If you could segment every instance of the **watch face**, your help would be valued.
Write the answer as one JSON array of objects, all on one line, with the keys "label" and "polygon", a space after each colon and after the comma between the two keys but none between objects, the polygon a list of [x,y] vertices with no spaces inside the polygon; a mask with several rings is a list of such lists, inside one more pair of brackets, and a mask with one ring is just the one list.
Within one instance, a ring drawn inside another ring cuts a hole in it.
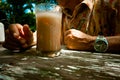
[{"label": "watch face", "polygon": [[96,42],[95,41],[94,47],[96,51],[101,52],[105,52],[107,50],[107,46],[108,46],[106,42],[101,40],[100,40]]}]

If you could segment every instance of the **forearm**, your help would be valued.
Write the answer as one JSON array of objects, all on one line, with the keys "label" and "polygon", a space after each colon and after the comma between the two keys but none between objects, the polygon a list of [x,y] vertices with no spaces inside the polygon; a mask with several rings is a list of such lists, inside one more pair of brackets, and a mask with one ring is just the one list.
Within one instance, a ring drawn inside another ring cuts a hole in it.
[{"label": "forearm", "polygon": [[111,37],[106,37],[108,41],[108,51],[120,51],[120,36],[109,36]]},{"label": "forearm", "polygon": [[[120,51],[120,36],[108,36],[110,37],[106,37],[106,38],[108,42],[108,47],[107,51],[112,52]],[[94,44],[97,37],[98,36],[93,36],[91,40],[89,45],[91,46],[89,46],[90,48],[88,49],[92,50],[96,50],[94,48]]]}]

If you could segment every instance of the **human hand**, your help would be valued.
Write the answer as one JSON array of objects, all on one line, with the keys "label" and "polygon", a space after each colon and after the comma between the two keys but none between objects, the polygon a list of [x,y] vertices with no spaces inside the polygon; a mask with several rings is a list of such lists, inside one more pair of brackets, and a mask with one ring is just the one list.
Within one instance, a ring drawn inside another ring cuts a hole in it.
[{"label": "human hand", "polygon": [[93,37],[82,32],[78,30],[72,29],[71,29],[65,32],[65,39],[64,37],[66,47],[69,49],[78,50],[93,50],[94,49],[93,46],[95,39],[95,37]]},{"label": "human hand", "polygon": [[4,41],[3,46],[4,47],[10,50],[15,51],[19,51],[27,48],[35,44],[34,42],[33,33],[29,28],[29,26],[27,25],[23,25],[23,26],[19,24],[11,24],[7,30],[6,31],[5,43]]}]

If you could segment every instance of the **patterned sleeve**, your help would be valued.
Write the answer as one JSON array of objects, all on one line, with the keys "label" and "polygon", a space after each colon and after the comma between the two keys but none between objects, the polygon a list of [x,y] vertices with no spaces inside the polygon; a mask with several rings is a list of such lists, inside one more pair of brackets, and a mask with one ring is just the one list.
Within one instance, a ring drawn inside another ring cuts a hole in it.
[{"label": "patterned sleeve", "polygon": [[120,35],[120,0],[115,0],[114,8],[115,8],[117,14],[116,19],[116,28],[115,33],[116,35]]},{"label": "patterned sleeve", "polygon": [[91,32],[97,35],[98,34],[102,34],[106,36],[110,36],[115,35],[119,33],[120,33],[120,21],[119,23],[120,19],[120,9],[119,4],[120,6],[120,0],[95,0],[94,5],[93,14],[93,18],[92,16],[94,23],[95,24],[89,27],[91,30],[94,29],[94,32]]}]

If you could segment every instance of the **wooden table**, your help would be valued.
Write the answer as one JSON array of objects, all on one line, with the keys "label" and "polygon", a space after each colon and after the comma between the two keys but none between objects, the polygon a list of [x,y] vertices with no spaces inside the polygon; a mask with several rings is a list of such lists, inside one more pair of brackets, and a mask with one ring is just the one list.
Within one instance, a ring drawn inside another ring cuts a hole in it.
[{"label": "wooden table", "polygon": [[24,52],[19,53],[15,53],[11,52],[0,46],[0,80],[120,80],[120,54],[110,53],[98,53],[81,51],[77,51],[62,49],[61,51],[61,55],[57,57],[51,58],[45,57],[41,57],[37,55],[36,54],[36,48],[34,47]]}]

